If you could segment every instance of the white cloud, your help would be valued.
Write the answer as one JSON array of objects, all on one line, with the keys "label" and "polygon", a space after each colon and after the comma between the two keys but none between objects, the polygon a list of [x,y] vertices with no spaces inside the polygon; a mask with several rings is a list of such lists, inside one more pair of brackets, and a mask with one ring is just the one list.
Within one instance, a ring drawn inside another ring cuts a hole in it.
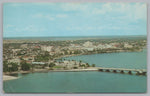
[{"label": "white cloud", "polygon": [[37,18],[46,19],[52,21],[59,18],[65,18],[69,16],[66,14],[54,14],[56,15],[52,14],[43,14],[42,13],[38,14],[32,15],[33,18]]},{"label": "white cloud", "polygon": [[[29,32],[41,32],[46,31],[46,28],[34,26],[35,25],[27,25],[29,26],[19,27],[12,27],[10,31],[7,27],[5,29],[4,27],[4,32],[8,33],[13,32],[19,33],[22,32],[20,33]],[[12,24],[11,26],[13,26]]]},{"label": "white cloud", "polygon": [[100,30],[104,29],[104,26],[97,27],[93,26],[72,26],[65,28],[68,30],[75,30],[79,31],[84,30],[84,31],[93,30]]},{"label": "white cloud", "polygon": [[41,32],[46,30],[46,29],[42,27],[38,27],[33,25],[28,25],[30,26],[27,26],[23,28],[19,28],[19,31],[26,32]]},{"label": "white cloud", "polygon": [[88,3],[84,4],[80,3],[65,3],[61,5],[61,8],[65,11],[77,11],[75,10],[80,11],[82,10],[83,11],[88,9],[89,5]]},{"label": "white cloud", "polygon": [[106,3],[104,4],[103,4],[101,8],[94,8],[92,14],[102,14],[104,15],[108,13],[120,14],[124,14],[124,19],[129,19],[127,20],[135,19],[133,20],[141,19],[146,20],[147,16],[147,12],[146,5],[145,3]]},{"label": "white cloud", "polygon": [[35,14],[31,16],[34,18],[36,18],[47,19],[51,21],[54,20],[54,17],[50,15],[44,15],[40,13],[41,14]]},{"label": "white cloud", "polygon": [[[146,16],[147,14],[146,9],[147,11],[146,7],[147,7],[146,3],[63,3],[65,4],[61,4],[61,7],[63,11],[72,11],[72,12],[74,11],[78,13],[78,12],[82,12],[85,15],[92,15],[90,16],[97,15],[110,15],[107,13],[116,14],[123,14],[120,17],[124,16],[123,17],[122,19],[133,20],[135,21],[139,19],[146,20],[147,16]],[[117,18],[119,18],[118,16]]]}]

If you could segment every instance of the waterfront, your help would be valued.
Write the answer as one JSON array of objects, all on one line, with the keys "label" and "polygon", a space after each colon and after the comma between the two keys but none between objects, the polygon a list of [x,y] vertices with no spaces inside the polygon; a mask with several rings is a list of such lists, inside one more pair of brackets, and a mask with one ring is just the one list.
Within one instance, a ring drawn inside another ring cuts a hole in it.
[{"label": "waterfront", "polygon": [[[19,79],[8,81],[4,81],[4,91],[8,93],[11,92],[23,92],[21,93],[28,92],[32,92],[32,93],[36,92],[40,93],[41,92],[55,92],[59,93],[64,92],[68,93],[79,92],[87,92],[97,92],[95,93],[102,92],[146,92],[147,82],[146,84],[147,78],[146,76],[141,76],[124,74],[114,73],[100,72],[94,71],[96,72],[58,72],[38,73],[31,73],[23,75],[24,74],[19,74]],[[146,69],[147,64],[146,61],[146,57],[147,52],[145,48],[143,52],[131,52],[113,53],[97,54],[89,55],[85,55],[70,57],[66,57],[65,59],[75,60],[79,60],[78,58],[84,62],[93,63],[97,64],[96,65],[96,66],[105,67],[116,67],[131,68],[135,68]]]},{"label": "waterfront", "polygon": [[127,52],[111,53],[95,54],[88,55],[74,56],[66,57],[61,59],[72,60],[80,61],[82,57],[82,62],[86,62],[90,64],[94,64],[98,67],[114,68],[123,68],[138,69],[146,69],[147,67],[147,50],[145,49],[144,48],[142,52]]},{"label": "waterfront", "polygon": [[4,82],[4,91],[8,93],[9,92],[32,92],[32,93],[37,92],[39,93],[44,92],[64,92],[68,93],[77,92],[118,92],[146,92],[146,77],[144,76],[128,75],[122,74],[118,74],[99,72],[51,72],[47,73],[33,73],[24,75],[22,78],[15,80],[8,81]]},{"label": "waterfront", "polygon": [[6,93],[94,93],[124,92],[141,93],[147,92],[147,52],[145,48],[147,47],[147,4],[143,3],[79,3],[51,3],[45,3],[7,3],[3,4],[3,52],[2,60],[3,64],[3,91]]}]

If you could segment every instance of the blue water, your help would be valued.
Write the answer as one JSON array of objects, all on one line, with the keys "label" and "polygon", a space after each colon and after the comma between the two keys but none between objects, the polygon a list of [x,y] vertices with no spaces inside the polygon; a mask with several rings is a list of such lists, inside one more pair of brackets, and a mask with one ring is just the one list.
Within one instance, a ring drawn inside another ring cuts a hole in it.
[{"label": "blue water", "polygon": [[85,62],[91,64],[96,64],[96,66],[101,67],[110,67],[108,68],[112,67],[119,68],[124,68],[139,69],[146,69],[147,67],[147,52],[145,48],[142,52],[129,52],[113,53],[109,53],[97,54],[87,55],[75,56],[64,58],[61,59],[72,60],[73,60]]},{"label": "blue water", "polygon": [[145,41],[147,37],[143,35],[144,36],[140,35],[142,36],[134,35],[132,36],[133,35],[129,36],[60,36],[46,37],[5,37],[2,39],[7,40],[31,40],[46,41],[57,41],[72,40],[86,40],[90,39],[88,40],[95,39],[131,39],[132,40],[137,39],[135,40],[141,39],[145,39]]},{"label": "blue water", "polygon": [[[74,92],[83,93],[98,93],[103,92],[101,93],[110,92],[138,92],[146,92],[147,88],[147,76],[141,76],[124,74],[114,73],[100,72],[94,71],[96,72],[58,72],[38,73],[33,73],[22,75],[24,74],[19,74],[19,79],[7,81],[4,82],[3,87],[4,91],[8,93],[16,93],[18,92],[23,93],[27,92],[32,93],[47,93],[51,92],[56,93],[76,93]],[[144,52],[131,52],[115,53],[88,55],[69,57],[65,59],[76,60],[82,60],[83,62],[87,62],[91,64],[96,64],[96,66],[107,67],[115,67],[132,68],[136,68],[145,69],[146,67],[146,50],[142,51]]]},{"label": "blue water", "polygon": [[123,74],[119,74],[100,72],[51,72],[47,73],[38,73],[28,74],[19,79],[10,81],[4,82],[4,91],[7,92],[31,92],[29,93],[35,92],[39,92],[37,93],[44,92],[65,92],[69,93],[78,92],[102,92],[145,92],[146,90],[146,77],[144,76],[140,76]]}]

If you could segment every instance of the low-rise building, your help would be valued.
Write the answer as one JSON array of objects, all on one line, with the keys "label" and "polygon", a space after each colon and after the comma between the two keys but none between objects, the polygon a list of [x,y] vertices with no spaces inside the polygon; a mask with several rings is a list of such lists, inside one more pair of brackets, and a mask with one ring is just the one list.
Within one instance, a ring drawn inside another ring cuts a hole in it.
[{"label": "low-rise building", "polygon": [[125,43],[124,46],[126,48],[132,48],[134,46],[127,44],[129,43]]},{"label": "low-rise building", "polygon": [[92,47],[93,46],[92,42],[88,41],[84,43],[83,46],[86,47]]},{"label": "low-rise building", "polygon": [[20,61],[21,62],[19,58],[13,58],[15,59],[10,59],[9,58],[8,63],[18,63],[16,64],[20,65]]},{"label": "low-rise building", "polygon": [[28,48],[28,44],[23,44],[19,47],[24,48]]},{"label": "low-rise building", "polygon": [[54,46],[41,46],[41,50],[44,51],[46,51],[51,52],[53,47]]},{"label": "low-rise building", "polygon": [[88,48],[84,48],[84,50],[90,51],[94,51],[94,48],[90,47],[86,47]]},{"label": "low-rise building", "polygon": [[32,62],[32,65],[34,65],[34,68],[39,69],[43,68],[45,64],[44,62]]}]

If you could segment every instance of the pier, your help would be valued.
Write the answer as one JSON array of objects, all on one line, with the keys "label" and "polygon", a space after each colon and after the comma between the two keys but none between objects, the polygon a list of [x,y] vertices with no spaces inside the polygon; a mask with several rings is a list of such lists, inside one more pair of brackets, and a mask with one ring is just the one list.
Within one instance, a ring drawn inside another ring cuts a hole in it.
[{"label": "pier", "polygon": [[147,70],[145,69],[133,69],[119,68],[110,68],[98,67],[98,71],[103,72],[108,72],[117,73],[126,74],[124,73],[130,74],[143,75],[147,75]]}]

